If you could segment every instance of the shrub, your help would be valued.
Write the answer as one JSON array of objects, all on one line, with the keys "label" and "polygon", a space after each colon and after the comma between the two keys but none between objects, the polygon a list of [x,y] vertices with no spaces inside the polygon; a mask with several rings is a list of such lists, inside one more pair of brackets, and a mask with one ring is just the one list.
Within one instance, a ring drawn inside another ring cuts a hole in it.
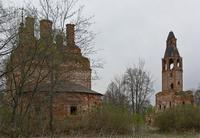
[{"label": "shrub", "polygon": [[1,128],[6,126],[10,123],[11,113],[8,107],[4,106],[1,105],[0,108],[0,126]]},{"label": "shrub", "polygon": [[[141,126],[144,122],[143,116],[138,114],[134,114],[134,115],[129,112],[127,108],[108,104],[103,104],[102,106],[95,108],[89,112],[82,114],[84,115],[69,116],[62,120],[58,120],[54,119],[53,128],[54,126],[54,135],[66,135],[64,134],[72,135],[79,135],[77,134],[84,135],[102,135],[106,134],[107,135],[128,134],[132,133],[134,129],[139,132]],[[51,134],[48,127],[49,123],[48,114],[42,113],[34,113],[31,109],[27,114],[24,119],[20,122],[18,121],[16,126],[16,130],[13,130],[10,123],[10,111],[6,108],[0,108],[0,120],[1,122],[0,133],[4,133],[8,136],[12,134],[16,136],[14,137],[21,136],[28,137],[32,136],[36,137],[37,136],[47,136]],[[20,116],[17,116],[17,120],[21,120]]]},{"label": "shrub", "polygon": [[133,126],[133,117],[127,110],[127,109],[122,107],[110,105],[109,104],[105,104],[98,108],[97,108],[86,115],[83,118],[80,126],[82,127],[85,132],[90,131],[88,132],[100,133],[119,134],[123,134],[127,133],[132,132]]},{"label": "shrub", "polygon": [[1,107],[0,105],[0,138],[2,134],[5,137],[20,137],[25,136],[23,137],[30,136],[39,136],[47,132],[47,127],[46,127],[48,124],[47,120],[43,117],[44,115],[45,114],[40,114],[34,115],[32,114],[34,113],[29,111],[26,116],[21,115],[21,117],[18,113],[15,117],[16,119],[16,123],[14,126],[11,121],[12,115],[12,111],[10,107],[2,105]]},{"label": "shrub", "polygon": [[185,105],[183,106],[179,106],[172,108],[166,110],[162,112],[156,114],[155,119],[155,125],[162,131],[183,131],[194,130],[199,131],[200,129],[200,107],[191,105]]}]

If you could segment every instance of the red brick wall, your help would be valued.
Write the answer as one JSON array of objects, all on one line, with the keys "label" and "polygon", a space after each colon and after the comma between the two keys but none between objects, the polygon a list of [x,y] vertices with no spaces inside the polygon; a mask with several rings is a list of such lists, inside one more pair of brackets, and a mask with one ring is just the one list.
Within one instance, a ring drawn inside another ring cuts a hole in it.
[{"label": "red brick wall", "polygon": [[[87,93],[67,92],[55,92],[53,98],[53,111],[54,117],[58,119],[62,119],[65,117],[70,115],[70,107],[72,106],[76,106],[77,108],[77,115],[80,115],[88,111],[94,107],[99,106],[101,103],[102,102],[101,95],[91,94]],[[41,109],[42,110],[48,112],[48,93],[46,92],[39,92],[34,98],[32,105],[39,105]],[[29,99],[31,94],[31,93],[27,93],[26,97],[24,98],[25,102],[22,103],[27,103],[31,100]]]}]

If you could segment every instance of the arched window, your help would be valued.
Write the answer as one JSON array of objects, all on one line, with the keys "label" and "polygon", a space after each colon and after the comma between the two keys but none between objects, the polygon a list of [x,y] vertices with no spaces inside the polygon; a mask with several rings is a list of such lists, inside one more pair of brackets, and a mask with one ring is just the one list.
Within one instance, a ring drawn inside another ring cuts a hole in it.
[{"label": "arched window", "polygon": [[171,71],[174,67],[174,63],[173,59],[170,59],[169,62],[169,68]]},{"label": "arched window", "polygon": [[174,87],[173,82],[170,86],[170,87],[173,91]]},{"label": "arched window", "polygon": [[163,70],[167,70],[167,65],[166,60],[163,60]]},{"label": "arched window", "polygon": [[159,105],[159,109],[161,109],[161,105]]},{"label": "arched window", "polygon": [[179,59],[177,59],[177,63],[176,64],[179,69],[181,67],[181,63]]}]

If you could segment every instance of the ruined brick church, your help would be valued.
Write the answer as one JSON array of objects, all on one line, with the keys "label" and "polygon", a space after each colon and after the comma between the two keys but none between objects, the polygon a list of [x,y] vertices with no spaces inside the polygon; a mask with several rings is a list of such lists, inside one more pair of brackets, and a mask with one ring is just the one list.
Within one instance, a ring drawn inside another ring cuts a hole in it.
[{"label": "ruined brick church", "polygon": [[162,91],[157,93],[156,96],[156,111],[160,111],[179,105],[189,104],[193,104],[194,103],[192,91],[183,91],[183,62],[182,58],[179,53],[176,42],[177,40],[173,32],[170,32],[167,39],[166,44],[166,48],[165,52],[164,57],[162,60]]},{"label": "ruined brick church", "polygon": [[[43,109],[48,107],[49,93],[52,97],[53,107],[53,111],[54,117],[62,118],[70,115],[74,115],[81,114],[90,109],[101,104],[102,98],[102,94],[94,91],[91,88],[91,72],[92,72],[89,59],[83,56],[79,47],[75,43],[75,26],[72,24],[66,24],[66,37],[61,33],[53,34],[52,25],[54,24],[49,20],[40,20],[40,35],[39,39],[35,37],[35,22],[33,17],[28,17],[25,19],[25,23],[21,22],[19,29],[19,43],[17,48],[12,52],[8,66],[8,68],[13,68],[14,65],[19,65],[14,71],[8,74],[7,79],[7,91],[6,96],[8,101],[13,98],[13,93],[18,93],[20,92],[23,96],[23,98],[19,99],[19,103],[24,107],[32,101],[31,105],[35,106],[31,109],[36,111],[34,112],[46,112],[47,110]],[[33,55],[38,52],[34,58],[29,55]],[[47,60],[45,59],[45,55],[50,58]],[[41,51],[49,50],[49,52],[41,52]],[[28,78],[23,81],[24,76]],[[22,83],[25,87],[20,87]],[[30,57],[31,62],[27,61]],[[54,53],[54,62],[52,59]],[[54,80],[52,84],[52,79]]]}]

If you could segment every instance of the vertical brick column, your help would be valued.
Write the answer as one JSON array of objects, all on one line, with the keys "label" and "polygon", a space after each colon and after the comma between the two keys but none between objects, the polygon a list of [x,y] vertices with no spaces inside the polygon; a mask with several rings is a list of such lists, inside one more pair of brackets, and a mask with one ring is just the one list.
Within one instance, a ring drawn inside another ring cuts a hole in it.
[{"label": "vertical brick column", "polygon": [[75,25],[73,24],[67,24],[66,26],[67,30],[66,28],[67,36],[67,44],[70,48],[71,47],[75,46],[75,30],[74,29]]}]

